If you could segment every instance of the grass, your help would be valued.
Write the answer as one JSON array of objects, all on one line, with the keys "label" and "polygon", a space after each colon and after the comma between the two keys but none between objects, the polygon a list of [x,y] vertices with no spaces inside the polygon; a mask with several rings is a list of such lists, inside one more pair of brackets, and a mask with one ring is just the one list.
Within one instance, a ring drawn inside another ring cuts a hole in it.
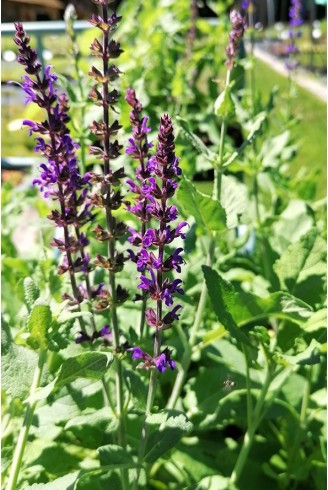
[{"label": "grass", "polygon": [[[297,86],[296,91],[296,96],[292,102],[292,112],[295,117],[301,117],[300,124],[294,129],[296,140],[300,141],[300,147],[299,151],[291,165],[291,172],[295,175],[303,167],[313,174],[318,173],[317,184],[317,190],[316,197],[319,198],[326,196],[326,166],[327,144],[326,136],[327,132],[326,104],[306,90]],[[288,89],[288,79],[272,70],[267,64],[257,60],[257,68],[256,83],[257,89],[264,97],[268,97],[271,90],[275,85],[279,86],[281,94],[286,93]]]}]

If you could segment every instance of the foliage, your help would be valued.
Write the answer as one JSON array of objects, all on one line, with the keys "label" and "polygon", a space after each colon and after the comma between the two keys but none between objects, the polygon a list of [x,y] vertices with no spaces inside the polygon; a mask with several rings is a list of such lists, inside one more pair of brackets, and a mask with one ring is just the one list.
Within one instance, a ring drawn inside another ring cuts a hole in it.
[{"label": "foliage", "polygon": [[[290,177],[290,168],[298,150],[296,118],[280,109],[280,95],[273,89],[268,99],[248,85],[249,71],[254,70],[260,86],[261,68],[240,59],[227,87],[221,86],[229,24],[223,12],[214,28],[200,18],[196,18],[196,36],[187,50],[191,25],[189,1],[149,0],[142,2],[122,2],[123,21],[117,35],[125,51],[119,66],[124,75],[121,88],[134,87],[154,128],[162,113],[169,113],[175,121],[176,149],[183,172],[174,201],[189,226],[184,246],[186,265],[182,273],[185,294],[179,299],[183,307],[180,319],[165,331],[166,342],[178,367],[155,377],[131,359],[129,347],[138,345],[144,354],[152,349],[153,326],[140,338],[140,302],[133,300],[138,290],[135,265],[130,260],[118,274],[121,287],[129,291],[129,297],[118,306],[120,343],[113,348],[100,336],[76,344],[83,324],[94,321],[98,331],[112,319],[109,305],[93,314],[91,301],[82,301],[79,308],[67,295],[69,279],[56,273],[59,262],[58,251],[49,245],[53,237],[53,229],[46,220],[52,205],[29,186],[18,189],[6,183],[2,195],[3,296],[2,367],[3,407],[3,479],[7,485],[13,459],[20,471],[16,488],[98,490],[107,488],[128,489],[139,479],[138,488],[163,489],[320,489],[325,486],[325,399],[325,237],[324,202],[314,200],[313,181],[309,178],[307,188]],[[85,128],[102,114],[87,98],[92,83],[86,78],[84,62],[77,60],[73,79],[60,79],[69,94],[72,111],[71,135],[80,142],[79,159],[81,170],[97,170],[99,163],[86,150],[98,140]],[[32,213],[38,233],[27,251],[19,233],[27,213]],[[123,98],[117,103],[124,134],[120,138],[123,145],[130,136],[129,108]],[[25,417],[27,447],[19,464],[14,455]],[[137,228],[137,220],[123,206],[115,212],[115,219]],[[116,169],[123,165],[129,178],[134,178],[134,164],[126,154],[113,163]],[[90,239],[90,257],[107,253],[103,243],[95,240],[86,224]],[[103,268],[94,268],[89,272],[93,284],[109,281]],[[215,178],[214,193],[198,190],[200,177]],[[105,217],[95,209],[93,225],[106,226]],[[95,34],[83,34],[83,51]],[[298,102],[291,101],[291,112],[297,116]],[[123,250],[121,237],[116,246]]]}]

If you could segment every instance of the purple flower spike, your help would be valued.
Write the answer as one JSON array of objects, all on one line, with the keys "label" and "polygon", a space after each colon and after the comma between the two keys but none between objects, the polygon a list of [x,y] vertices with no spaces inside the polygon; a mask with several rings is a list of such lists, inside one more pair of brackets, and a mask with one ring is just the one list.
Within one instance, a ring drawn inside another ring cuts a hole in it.
[{"label": "purple flower spike", "polygon": [[291,72],[297,68],[298,64],[296,57],[299,51],[295,43],[296,39],[301,36],[301,32],[296,29],[301,26],[303,22],[302,15],[302,2],[299,0],[291,0],[291,6],[289,12],[290,23],[289,39],[289,43],[286,48],[286,54],[288,55],[288,59],[285,64],[287,69]]},{"label": "purple flower spike", "polygon": [[[68,98],[66,94],[58,94],[55,85],[57,78],[49,64],[41,74],[41,64],[37,56],[37,52],[29,46],[30,39],[26,34],[21,23],[17,23],[14,41],[18,47],[19,54],[18,61],[25,69],[26,74],[22,86],[27,96],[26,103],[32,102],[45,111],[45,119],[42,123],[24,119],[23,124],[29,128],[29,134],[38,133],[35,151],[40,152],[44,160],[40,167],[40,176],[32,182],[39,186],[45,198],[52,198],[57,204],[57,208],[52,210],[48,218],[64,231],[64,240],[53,239],[52,245],[60,250],[64,255],[62,263],[58,268],[58,274],[69,273],[74,297],[72,301],[75,305],[83,301],[83,295],[77,285],[75,276],[76,272],[83,272],[87,281],[87,276],[89,269],[89,257],[83,248],[89,243],[79,229],[92,218],[89,208],[90,204],[87,200],[87,196],[89,188],[88,179],[80,175],[77,163],[76,149],[78,145],[74,143],[69,134]],[[90,337],[84,332],[76,339],[77,343],[90,341]]]},{"label": "purple flower spike", "polygon": [[238,51],[240,43],[245,31],[246,27],[247,27],[245,21],[239,12],[233,9],[230,13],[230,21],[232,25],[232,30],[229,36],[229,43],[226,49],[226,54],[227,58],[226,65],[228,68],[228,70],[232,70],[234,66]]}]

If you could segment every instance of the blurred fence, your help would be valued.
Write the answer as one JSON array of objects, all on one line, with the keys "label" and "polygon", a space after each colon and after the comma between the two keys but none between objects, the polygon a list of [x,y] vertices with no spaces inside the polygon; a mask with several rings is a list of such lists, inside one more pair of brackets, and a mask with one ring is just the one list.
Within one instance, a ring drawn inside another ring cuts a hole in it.
[{"label": "blurred fence", "polygon": [[[45,52],[44,37],[50,35],[65,34],[65,21],[42,21],[40,22],[24,22],[24,28],[28,34],[33,36],[36,41],[36,47],[42,66],[45,66]],[[8,170],[23,170],[30,167],[35,161],[35,159],[28,157],[9,157],[2,155],[1,158],[1,168]],[[13,38],[15,34],[15,26],[11,23],[2,23],[1,26],[2,37],[9,37]],[[83,31],[92,28],[89,22],[84,20],[79,20],[74,22],[74,28],[76,32]],[[16,58],[14,51],[8,51],[7,55],[12,62]],[[5,103],[6,97],[2,97],[2,103]],[[2,52],[2,56],[4,59],[4,52]]]}]

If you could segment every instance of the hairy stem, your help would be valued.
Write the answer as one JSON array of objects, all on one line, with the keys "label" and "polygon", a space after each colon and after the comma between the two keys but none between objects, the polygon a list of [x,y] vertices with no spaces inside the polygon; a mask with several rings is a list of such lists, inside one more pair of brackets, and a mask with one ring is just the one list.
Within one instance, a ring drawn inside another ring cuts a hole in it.
[{"label": "hairy stem", "polygon": [[[167,408],[171,409],[175,407],[184,385],[191,362],[192,348],[196,342],[197,334],[203,318],[204,310],[206,305],[207,291],[207,287],[204,279],[202,285],[201,294],[199,300],[194,323],[190,331],[189,344],[189,349],[184,352],[181,362],[180,368],[177,375],[170,398],[167,404]],[[214,258],[215,246],[215,240],[212,236],[209,246],[209,248],[206,260],[206,265],[212,266]]]},{"label": "hairy stem", "polygon": [[236,483],[240,477],[242,471],[246,462],[248,455],[253,443],[255,433],[260,423],[263,416],[263,409],[265,401],[266,396],[271,383],[273,374],[268,364],[265,380],[263,385],[258,399],[255,405],[252,418],[246,432],[241,450],[238,456],[237,461],[230,478],[230,482],[232,485]]},{"label": "hairy stem", "polygon": [[[222,176],[223,168],[223,160],[225,143],[225,139],[227,131],[227,119],[223,118],[222,120],[220,138],[220,142],[218,160],[217,164],[214,168],[214,180],[213,199],[220,201],[221,197]],[[225,86],[225,90],[229,87],[231,74],[231,70],[227,70]]]},{"label": "hairy stem", "polygon": [[[180,368],[175,381],[172,392],[167,405],[168,408],[174,408],[177,402],[183,388],[191,362],[192,348],[196,341],[198,331],[201,324],[206,304],[207,292],[207,287],[204,278],[202,285],[201,293],[196,312],[195,321],[190,331],[189,344],[190,348],[184,352],[181,363]],[[213,199],[220,201],[222,181],[222,169],[225,141],[227,126],[227,121],[223,119],[221,127],[220,143],[218,161],[214,169],[214,180]],[[206,265],[211,266],[213,265],[215,249],[216,235],[215,232],[210,238],[209,246],[206,261]],[[226,89],[229,85],[230,81],[230,70],[227,70],[226,83]]]},{"label": "hairy stem", "polygon": [[43,369],[47,356],[46,351],[40,349],[38,364],[35,370],[30,390],[30,394],[22,427],[16,444],[11,468],[6,488],[6,490],[15,490],[21,466],[25,448],[29,432],[37,402],[32,400],[35,392],[40,385]]},{"label": "hairy stem", "polygon": [[[119,423],[118,434],[118,440],[121,447],[126,448],[126,427],[123,407],[124,407],[123,379],[122,364],[121,360],[115,355],[115,362],[116,404],[116,411]],[[119,327],[117,313],[116,290],[115,271],[109,270],[109,279],[111,299],[111,319],[113,331],[113,346],[115,352],[119,346]],[[110,204],[106,206],[106,222],[110,237],[108,244],[108,253],[111,264],[115,265],[115,239],[113,235],[114,227],[114,220],[111,209]],[[109,158],[110,150],[110,144],[109,133],[105,132],[103,141],[104,145],[104,171],[105,175],[109,175],[111,170]],[[108,81],[104,81],[102,94],[103,102],[103,115],[105,127],[109,127],[108,85]],[[109,61],[107,48],[109,39],[108,31],[104,31],[103,36],[103,69],[104,77],[108,73]],[[129,486],[126,469],[121,471],[123,487],[125,489]],[[108,22],[108,9],[107,4],[102,6],[103,20],[106,25]],[[107,193],[107,200],[110,202],[111,186],[108,182]]]}]

